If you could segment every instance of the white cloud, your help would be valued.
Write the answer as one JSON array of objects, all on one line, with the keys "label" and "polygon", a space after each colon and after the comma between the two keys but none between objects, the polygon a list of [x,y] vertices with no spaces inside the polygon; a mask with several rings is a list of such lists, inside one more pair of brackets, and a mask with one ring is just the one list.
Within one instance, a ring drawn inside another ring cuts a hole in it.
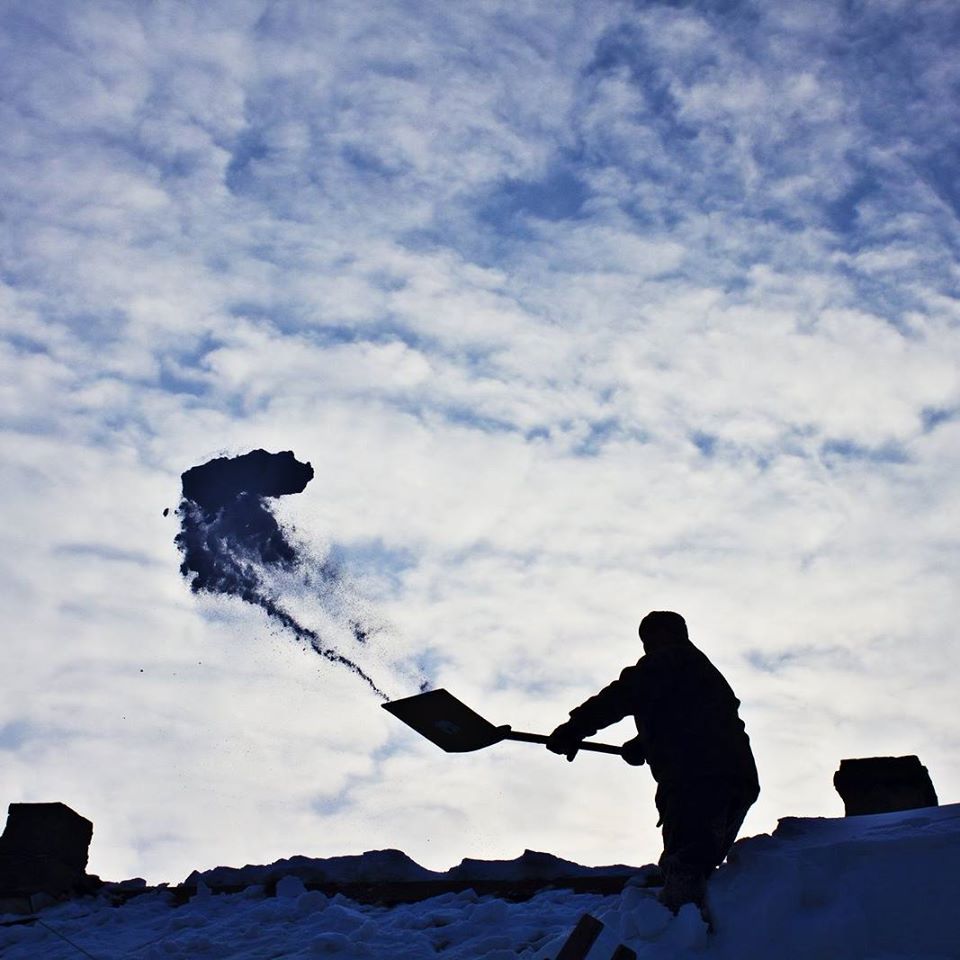
[{"label": "white cloud", "polygon": [[[639,654],[635,623],[650,608],[677,608],[740,694],[765,786],[747,829],[767,829],[778,815],[838,813],[829,780],[841,756],[918,751],[946,800],[957,789],[952,702],[957,433],[956,196],[936,158],[956,144],[957,120],[944,5],[928,4],[910,32],[887,29],[907,14],[888,4],[848,17],[832,4],[789,11],[761,4],[754,21],[653,5],[478,5],[450,8],[293,3],[211,4],[200,7],[96,5],[65,17],[19,5],[4,31],[2,352],[5,524],[0,565],[14,669],[0,699],[0,740],[10,799],[64,799],[96,822],[93,869],[174,881],[196,866],[397,845],[436,868],[466,856],[513,856],[529,845],[588,861],[653,859],[658,852],[649,778],[603,757],[567,764],[523,744],[452,759],[399,728],[353,678],[274,633],[257,610],[195,599],[178,576],[173,517],[180,471],[224,452],[292,449],[318,471],[308,490],[277,508],[315,553],[337,546],[357,597],[382,627],[364,665],[396,695],[405,691],[418,656],[434,677],[494,720],[545,731]],[[307,596],[287,597],[290,606],[325,623]]]}]

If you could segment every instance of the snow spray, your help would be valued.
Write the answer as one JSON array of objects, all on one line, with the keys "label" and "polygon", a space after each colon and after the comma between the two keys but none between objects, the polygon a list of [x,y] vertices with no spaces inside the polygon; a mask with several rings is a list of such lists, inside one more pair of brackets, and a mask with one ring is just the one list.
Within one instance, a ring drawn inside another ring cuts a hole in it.
[{"label": "snow spray", "polygon": [[[259,449],[240,456],[216,458],[182,473],[182,499],[176,511],[182,527],[175,540],[182,554],[181,574],[190,580],[191,591],[237,597],[264,610],[269,616],[327,660],[346,667],[362,678],[379,697],[387,699],[368,674],[348,656],[323,642],[317,632],[304,625],[280,605],[268,582],[270,574],[295,572],[309,566],[309,575],[303,575],[305,585],[317,580],[326,587],[336,587],[341,575],[334,564],[320,561],[307,564],[274,515],[268,501],[273,498],[302,492],[315,474],[311,464],[298,461],[291,450],[275,454]],[[365,644],[370,630],[357,620],[348,621],[355,640]]]}]

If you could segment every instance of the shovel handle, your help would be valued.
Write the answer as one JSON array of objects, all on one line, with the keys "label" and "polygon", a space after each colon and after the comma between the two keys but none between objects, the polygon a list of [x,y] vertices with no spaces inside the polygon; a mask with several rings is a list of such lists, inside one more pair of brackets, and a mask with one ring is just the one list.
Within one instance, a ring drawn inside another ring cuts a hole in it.
[{"label": "shovel handle", "polygon": [[[518,741],[541,744],[546,744],[549,738],[545,735],[511,730],[505,734],[504,739]],[[589,741],[582,741],[577,749],[616,755],[622,755],[622,747]]]}]

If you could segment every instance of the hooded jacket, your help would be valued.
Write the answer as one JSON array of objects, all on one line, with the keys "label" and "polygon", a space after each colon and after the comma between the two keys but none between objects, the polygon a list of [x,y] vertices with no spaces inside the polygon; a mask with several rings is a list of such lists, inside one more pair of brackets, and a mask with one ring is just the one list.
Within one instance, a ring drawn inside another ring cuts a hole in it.
[{"label": "hooded jacket", "polygon": [[757,772],[749,741],[738,712],[740,702],[721,673],[691,641],[677,639],[650,647],[636,665],[627,667],[614,682],[570,712],[572,728],[584,738],[632,714],[652,775],[660,785],[708,777],[730,779],[749,789],[759,789]]}]

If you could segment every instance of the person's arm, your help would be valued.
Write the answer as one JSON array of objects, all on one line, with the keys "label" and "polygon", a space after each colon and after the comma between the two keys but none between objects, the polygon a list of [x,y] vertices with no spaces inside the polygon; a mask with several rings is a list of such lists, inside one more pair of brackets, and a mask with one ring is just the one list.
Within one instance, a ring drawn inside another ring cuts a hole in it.
[{"label": "person's arm", "polygon": [[556,728],[550,736],[547,748],[556,754],[565,754],[570,761],[574,758],[582,740],[595,734],[598,729],[611,725],[634,712],[636,677],[637,667],[627,667],[618,679],[579,706],[570,711],[570,719]]},{"label": "person's arm", "polygon": [[615,723],[636,711],[636,683],[638,668],[634,666],[623,669],[619,679],[614,681],[598,693],[570,712],[571,721],[583,732],[582,738],[594,735],[598,730]]}]

